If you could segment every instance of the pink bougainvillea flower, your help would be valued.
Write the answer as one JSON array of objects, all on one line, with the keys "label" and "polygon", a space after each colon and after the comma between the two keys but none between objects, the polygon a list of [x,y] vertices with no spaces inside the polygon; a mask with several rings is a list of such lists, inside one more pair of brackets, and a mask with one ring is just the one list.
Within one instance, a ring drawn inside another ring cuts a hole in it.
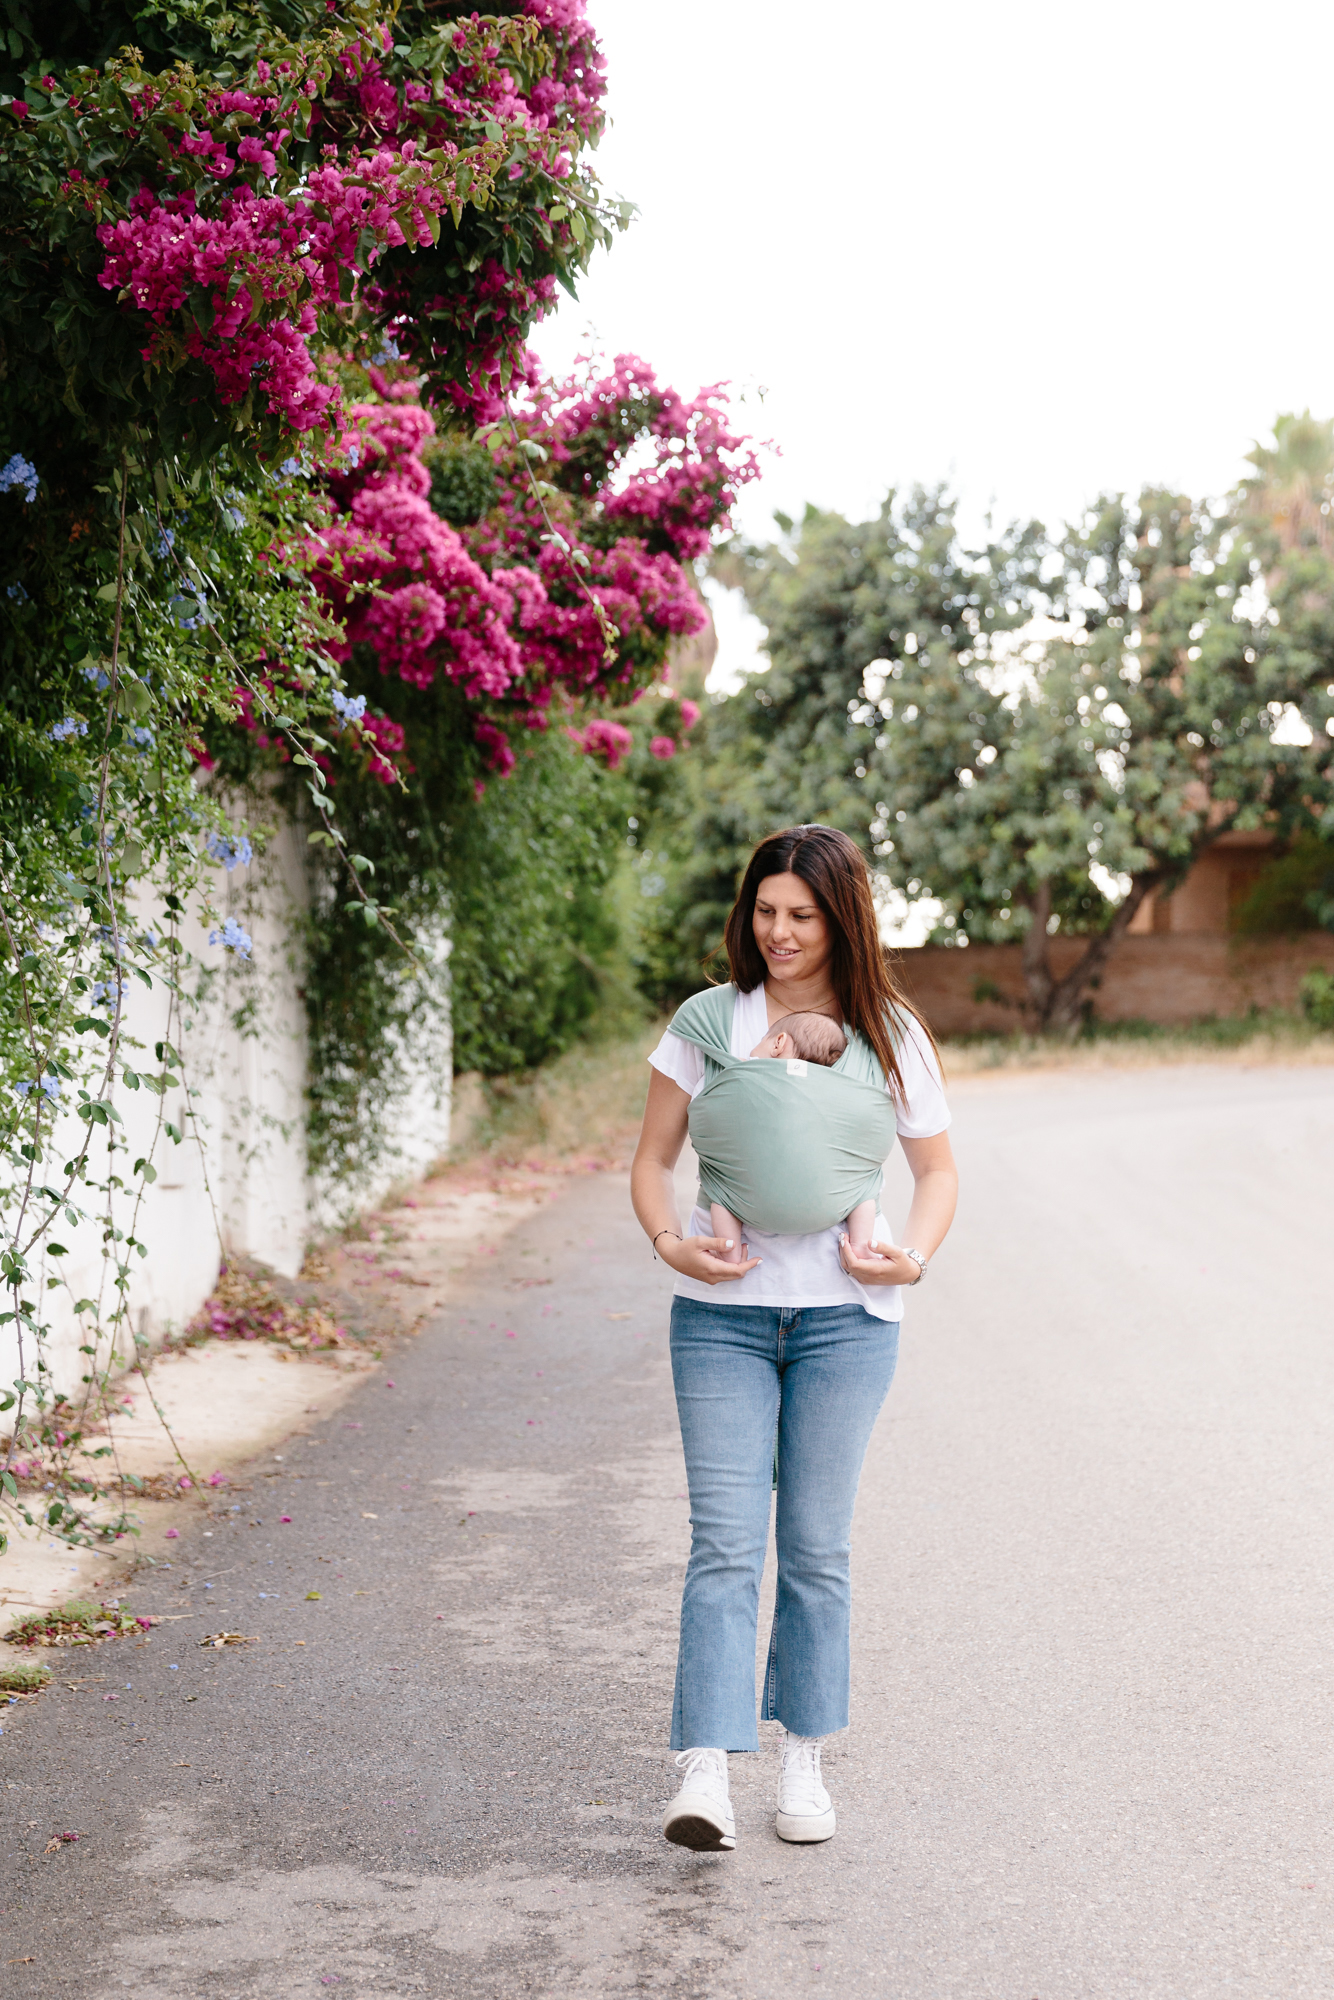
[{"label": "pink bougainvillea flower", "polygon": [[292,1517],[288,1515],[284,1514],[280,1516],[280,1523],[285,1524],[290,1524]]},{"label": "pink bougainvillea flower", "polygon": [[676,755],[677,744],[671,737],[664,735],[655,735],[650,741],[648,747],[650,754],[659,760],[666,760]]},{"label": "pink bougainvillea flower", "polygon": [[586,725],[582,731],[571,728],[566,732],[584,754],[605,758],[609,770],[615,770],[633,745],[633,733],[625,725],[596,717]]}]

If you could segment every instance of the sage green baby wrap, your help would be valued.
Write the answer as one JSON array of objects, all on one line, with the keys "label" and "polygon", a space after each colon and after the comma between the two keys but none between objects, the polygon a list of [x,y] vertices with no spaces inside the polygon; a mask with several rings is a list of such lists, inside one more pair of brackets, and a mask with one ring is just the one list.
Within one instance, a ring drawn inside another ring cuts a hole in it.
[{"label": "sage green baby wrap", "polygon": [[671,1031],[701,1049],[705,1060],[705,1083],[689,1107],[689,1134],[700,1164],[700,1204],[721,1203],[733,1216],[765,1233],[801,1235],[826,1229],[845,1219],[861,1201],[879,1196],[884,1163],[896,1136],[895,1114],[875,1052],[860,1034],[849,1034],[847,1049],[832,1068],[810,1062],[736,1057],[729,1046],[737,988],[730,984],[700,992],[684,1003],[671,1022]]}]

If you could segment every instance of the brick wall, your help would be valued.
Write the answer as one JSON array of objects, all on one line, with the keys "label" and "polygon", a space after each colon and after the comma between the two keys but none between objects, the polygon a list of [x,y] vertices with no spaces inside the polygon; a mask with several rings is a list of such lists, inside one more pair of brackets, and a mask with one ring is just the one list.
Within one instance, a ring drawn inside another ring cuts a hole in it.
[{"label": "brick wall", "polygon": [[[1250,940],[1202,932],[1124,937],[1092,996],[1096,1017],[1106,1020],[1144,1019],[1163,1025],[1180,1025],[1203,1017],[1244,1015],[1252,1005],[1296,1011],[1301,978],[1315,966],[1334,975],[1334,935],[1320,931],[1284,939]],[[974,945],[965,948],[923,947],[899,952],[895,965],[903,986],[937,1034],[945,1036],[977,1031],[1014,1032],[1023,1025],[1020,1010],[1024,997],[1019,945]],[[1055,938],[1052,947],[1053,969],[1059,978],[1083,949],[1081,940]],[[1012,1005],[976,1001],[973,994],[979,982],[990,982]]]}]

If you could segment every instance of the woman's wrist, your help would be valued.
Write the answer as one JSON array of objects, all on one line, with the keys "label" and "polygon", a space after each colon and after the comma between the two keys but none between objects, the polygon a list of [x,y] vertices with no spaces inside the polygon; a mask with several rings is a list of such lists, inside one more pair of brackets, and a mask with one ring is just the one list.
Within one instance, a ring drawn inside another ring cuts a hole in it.
[{"label": "woman's wrist", "polygon": [[673,1238],[679,1242],[684,1240],[679,1230],[670,1226],[664,1226],[651,1239],[652,1248],[655,1256],[660,1256],[659,1247],[659,1240],[664,1237]]}]

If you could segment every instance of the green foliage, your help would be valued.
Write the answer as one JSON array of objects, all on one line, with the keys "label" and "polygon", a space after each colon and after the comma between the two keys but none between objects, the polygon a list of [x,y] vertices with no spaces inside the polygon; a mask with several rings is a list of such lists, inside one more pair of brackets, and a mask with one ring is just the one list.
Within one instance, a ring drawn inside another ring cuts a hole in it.
[{"label": "green foliage", "polygon": [[1334,929],[1334,844],[1309,833],[1296,838],[1288,848],[1266,864],[1232,915],[1232,929],[1241,935],[1260,936],[1298,933],[1321,927]]},{"label": "green foliage", "polygon": [[1313,969],[1303,979],[1300,989],[1300,1001],[1306,1019],[1316,1028],[1322,1030],[1334,1030],[1334,977],[1320,969]]},{"label": "green foliage", "polygon": [[758,760],[749,759],[745,725],[750,716],[742,706],[725,701],[706,705],[692,735],[689,756],[680,760],[675,783],[637,839],[636,897],[629,920],[636,979],[641,991],[656,1010],[671,1011],[710,977],[725,976],[720,950],[723,927],[749,852],[768,823],[758,787]]},{"label": "green foliage", "polygon": [[498,488],[493,454],[483,446],[455,444],[441,449],[430,461],[431,482],[430,501],[436,512],[456,527],[468,526],[480,520],[497,502]]},{"label": "green foliage", "polygon": [[36,1661],[27,1659],[17,1659],[0,1662],[0,1690],[19,1693],[34,1693],[48,1685],[52,1677],[50,1668]]},{"label": "green foliage", "polygon": [[355,774],[340,782],[338,810],[351,847],[373,864],[378,892],[394,906],[397,926],[414,948],[409,961],[377,927],[329,920],[340,891],[327,850],[315,856],[321,887],[309,927],[305,981],[311,1030],[310,1143],[315,1165],[335,1178],[353,1173],[383,1140],[383,1117],[428,998],[449,998],[455,1069],[497,1077],[531,1070],[562,1051],[596,1023],[637,1008],[632,963],[643,868],[639,833],[670,817],[695,751],[663,761],[646,748],[655,735],[682,732],[680,705],[673,697],[652,694],[628,711],[635,745],[615,770],[577,749],[561,726],[532,733],[511,777],[479,785],[470,709],[456,690],[395,688],[417,766],[406,793]]},{"label": "green foliage", "polygon": [[632,795],[625,778],[578,754],[569,743],[547,734],[520,761],[513,778],[492,786],[478,808],[457,829],[450,873],[455,969],[453,1008],[456,1068],[494,1075],[534,1068],[569,1046],[596,1010],[621,939],[608,889],[624,855],[624,826]]}]

